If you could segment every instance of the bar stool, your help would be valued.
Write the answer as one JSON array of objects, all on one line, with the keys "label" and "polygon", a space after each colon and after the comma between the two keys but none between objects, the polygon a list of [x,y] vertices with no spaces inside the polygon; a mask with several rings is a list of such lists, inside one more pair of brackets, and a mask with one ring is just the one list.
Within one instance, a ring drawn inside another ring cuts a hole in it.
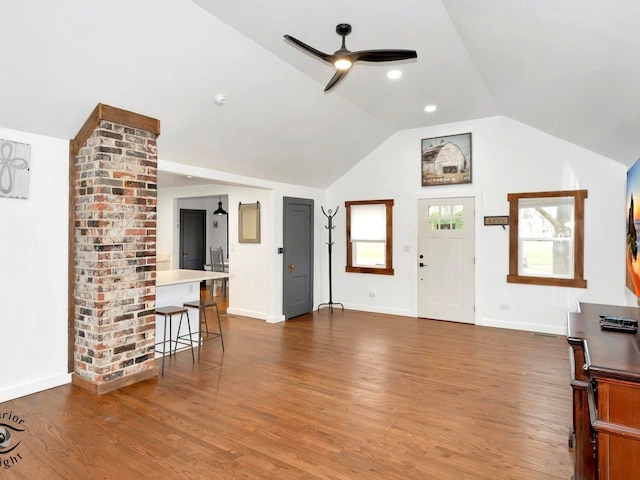
[{"label": "bar stool", "polygon": [[[224,345],[219,310],[216,301],[199,299],[198,301],[185,302],[182,306],[198,309],[199,311],[200,326],[199,330],[198,359],[200,359],[200,349],[201,345],[204,341],[219,337],[220,337],[223,353],[224,351]],[[206,307],[215,306],[219,328],[219,333],[210,333],[207,320],[206,311]],[[203,339],[202,334],[202,325],[204,325],[207,337]]]},{"label": "bar stool", "polygon": [[[162,353],[162,361],[161,374],[164,375],[164,368],[167,342],[169,345],[169,355],[172,356],[171,347],[172,342],[175,344],[174,353],[176,352],[178,344],[181,344],[190,346],[192,355],[193,363],[195,363],[195,359],[193,345],[188,309],[175,306],[168,306],[164,307],[160,307],[155,310],[156,315],[162,315],[164,318],[164,328],[163,341],[156,343],[155,346],[162,345],[162,350],[154,349],[158,353]],[[172,325],[172,316],[180,313],[180,319],[175,341],[171,339]],[[189,335],[180,336],[180,330],[183,317],[186,312]],[[167,322],[169,325],[169,335],[167,338]],[[188,336],[190,340],[188,343],[184,338]]]}]

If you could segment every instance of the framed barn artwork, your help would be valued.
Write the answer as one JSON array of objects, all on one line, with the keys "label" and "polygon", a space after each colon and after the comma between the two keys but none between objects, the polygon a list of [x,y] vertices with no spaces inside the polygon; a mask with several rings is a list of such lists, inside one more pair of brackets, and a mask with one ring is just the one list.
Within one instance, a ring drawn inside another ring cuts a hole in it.
[{"label": "framed barn artwork", "polygon": [[422,139],[421,144],[422,187],[441,185],[463,184],[472,182],[472,155],[471,132],[453,135]]}]

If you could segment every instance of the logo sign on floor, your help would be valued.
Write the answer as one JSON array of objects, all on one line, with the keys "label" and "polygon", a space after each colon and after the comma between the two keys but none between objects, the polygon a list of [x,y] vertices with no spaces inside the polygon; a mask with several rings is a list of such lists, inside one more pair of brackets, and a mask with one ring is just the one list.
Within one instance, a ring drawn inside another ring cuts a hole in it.
[{"label": "logo sign on floor", "polygon": [[16,467],[24,459],[21,451],[22,438],[25,431],[25,420],[11,411],[0,412],[0,470],[7,470]]}]

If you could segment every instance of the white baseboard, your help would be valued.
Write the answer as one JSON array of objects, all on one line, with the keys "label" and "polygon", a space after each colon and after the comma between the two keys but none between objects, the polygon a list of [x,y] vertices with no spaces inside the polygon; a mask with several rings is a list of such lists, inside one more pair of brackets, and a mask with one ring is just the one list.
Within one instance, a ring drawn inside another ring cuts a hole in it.
[{"label": "white baseboard", "polygon": [[[499,320],[488,318],[478,318],[475,324],[479,326],[483,326],[533,332],[563,336],[566,336],[566,325],[557,326],[545,324],[527,323]],[[357,304],[343,304],[345,309],[351,310],[409,317],[416,317],[415,313],[408,309],[404,309],[388,308]],[[285,321],[284,315],[270,315],[260,312],[231,308],[227,309],[228,314],[260,319],[273,324]],[[334,303],[334,310],[340,310],[340,306]],[[320,310],[326,309],[329,307],[323,306]],[[317,304],[313,310],[318,311]]]},{"label": "white baseboard", "polygon": [[[401,309],[389,308],[374,306],[367,305],[349,304],[344,304],[345,309],[362,311],[367,312],[401,316],[414,317],[416,316],[415,313],[408,309]],[[321,310],[326,308],[324,306]],[[334,311],[336,308],[334,305]],[[337,307],[338,309],[341,307]]]},{"label": "white baseboard", "polygon": [[566,325],[558,326],[542,324],[525,323],[485,318],[477,319],[476,325],[508,329],[535,332],[563,336],[567,336]]},{"label": "white baseboard", "polygon": [[11,387],[7,389],[0,390],[0,403],[42,391],[52,388],[71,383],[71,376],[70,372],[65,374],[38,380],[34,382]]},{"label": "white baseboard", "polygon": [[[282,320],[273,320],[279,318],[279,316],[272,316],[262,312],[253,311],[234,308],[229,307],[227,310],[227,314],[232,315],[236,315],[241,316],[263,320],[269,323],[276,323]],[[284,320],[284,317],[281,319]]]}]

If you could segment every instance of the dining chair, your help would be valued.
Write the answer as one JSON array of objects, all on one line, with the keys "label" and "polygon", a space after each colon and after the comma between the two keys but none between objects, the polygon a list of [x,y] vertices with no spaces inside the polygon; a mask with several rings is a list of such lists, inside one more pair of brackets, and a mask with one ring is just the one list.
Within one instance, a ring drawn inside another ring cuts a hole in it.
[{"label": "dining chair", "polygon": [[[222,247],[216,248],[210,247],[211,265],[211,270],[215,272],[225,272],[224,256]],[[223,298],[226,298],[226,293],[228,282],[228,278],[227,278],[213,280],[216,281],[220,281],[222,284]]]}]

